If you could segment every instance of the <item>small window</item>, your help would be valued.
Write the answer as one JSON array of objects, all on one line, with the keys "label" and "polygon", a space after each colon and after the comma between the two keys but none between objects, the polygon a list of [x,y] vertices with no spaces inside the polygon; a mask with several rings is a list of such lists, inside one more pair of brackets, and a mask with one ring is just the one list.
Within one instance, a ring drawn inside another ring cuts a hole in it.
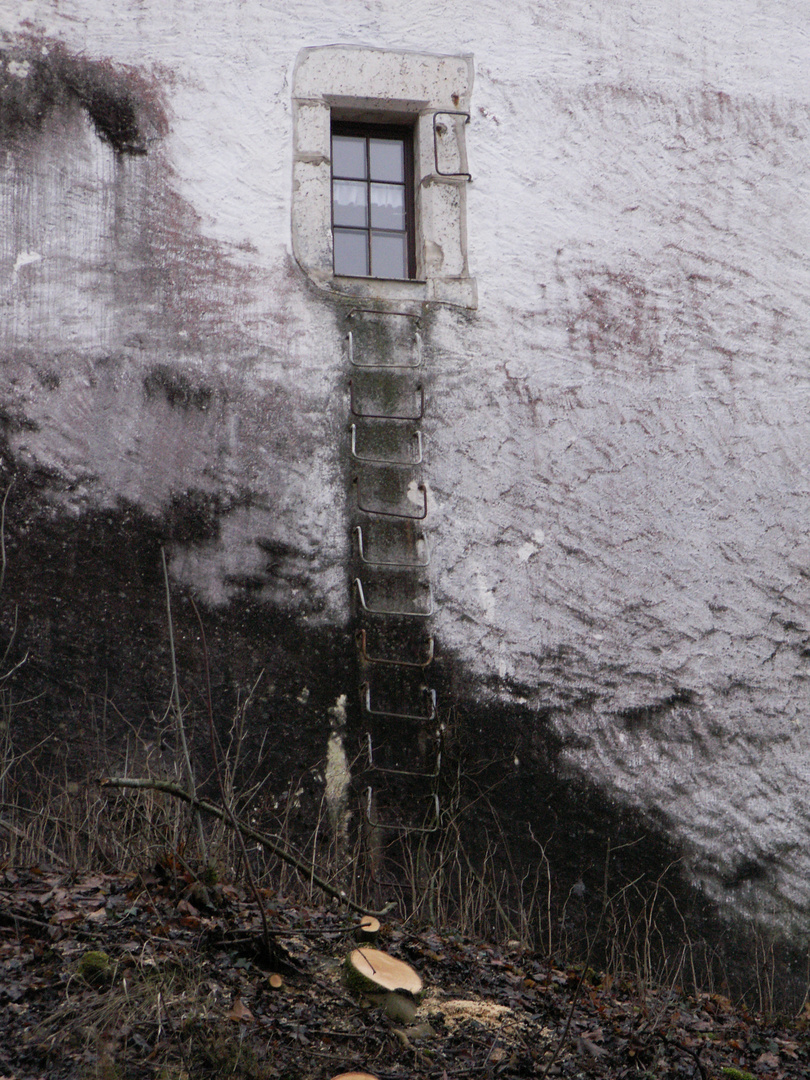
[{"label": "small window", "polygon": [[333,122],[331,134],[332,185],[332,214],[334,271],[337,275],[391,279],[411,279],[416,275],[415,259],[413,173],[413,141],[411,129],[394,126]]}]

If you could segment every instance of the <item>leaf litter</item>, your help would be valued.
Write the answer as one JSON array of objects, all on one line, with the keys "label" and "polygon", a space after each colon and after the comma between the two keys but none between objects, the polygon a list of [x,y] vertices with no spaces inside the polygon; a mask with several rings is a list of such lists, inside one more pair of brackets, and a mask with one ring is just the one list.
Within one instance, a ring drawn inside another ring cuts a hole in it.
[{"label": "leaf litter", "polygon": [[[181,1080],[228,1077],[250,1080],[324,1080],[355,1069],[386,1080],[450,1080],[454,1077],[562,1077],[618,1080],[666,1078],[689,1080],[803,1080],[810,1072],[810,1007],[790,1019],[755,1014],[717,994],[687,995],[676,986],[639,988],[631,981],[558,968],[546,957],[430,929],[420,932],[392,921],[382,927],[376,946],[414,966],[428,987],[413,1023],[403,1027],[344,984],[342,962],[356,945],[357,917],[334,906],[303,906],[266,891],[264,899],[274,942],[272,958],[263,949],[260,913],[247,892],[236,884],[201,886],[187,875],[70,873],[41,868],[0,870],[0,1080]],[[104,978],[90,978],[82,962],[91,952],[106,959],[95,961]]]}]

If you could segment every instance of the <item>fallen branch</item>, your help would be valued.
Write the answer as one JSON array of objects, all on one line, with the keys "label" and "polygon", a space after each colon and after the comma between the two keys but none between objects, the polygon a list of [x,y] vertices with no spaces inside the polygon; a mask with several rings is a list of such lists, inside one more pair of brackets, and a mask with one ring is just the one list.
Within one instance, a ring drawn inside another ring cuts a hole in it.
[{"label": "fallen branch", "polygon": [[232,828],[236,827],[242,835],[254,841],[303,873],[323,892],[335,898],[352,910],[360,914],[382,917],[388,914],[395,906],[392,902],[380,911],[371,911],[349,899],[343,891],[331,885],[314,872],[313,866],[299,859],[277,843],[235,818],[231,820],[227,812],[217,805],[193,796],[179,785],[169,781],[145,778],[107,777],[100,780],[101,787],[125,788],[161,791],[185,802],[195,810],[210,814]]},{"label": "fallen branch", "polygon": [[54,929],[54,925],[22,914],[17,912],[13,909],[8,909],[4,911],[0,911],[0,923],[7,925],[14,926],[20,924],[29,928],[51,931]]}]

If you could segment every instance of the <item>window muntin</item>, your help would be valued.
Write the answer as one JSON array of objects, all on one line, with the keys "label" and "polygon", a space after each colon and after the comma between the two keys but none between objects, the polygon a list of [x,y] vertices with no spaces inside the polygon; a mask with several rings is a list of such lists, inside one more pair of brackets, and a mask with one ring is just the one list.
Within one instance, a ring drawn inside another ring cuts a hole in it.
[{"label": "window muntin", "polygon": [[332,126],[332,216],[334,273],[345,276],[406,279],[415,277],[412,134],[410,129],[383,125],[364,125],[334,122]]}]

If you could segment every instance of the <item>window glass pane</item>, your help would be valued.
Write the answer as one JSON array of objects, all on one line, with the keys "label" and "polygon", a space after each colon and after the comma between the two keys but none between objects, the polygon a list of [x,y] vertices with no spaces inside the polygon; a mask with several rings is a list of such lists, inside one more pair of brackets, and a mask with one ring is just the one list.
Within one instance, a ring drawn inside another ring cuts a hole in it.
[{"label": "window glass pane", "polygon": [[370,138],[369,143],[370,171],[370,178],[374,180],[404,182],[405,178],[404,169],[404,141],[395,139],[380,139]]},{"label": "window glass pane", "polygon": [[372,233],[371,243],[372,253],[372,273],[374,277],[395,278],[407,278],[407,244],[405,235]]},{"label": "window glass pane", "polygon": [[352,276],[369,276],[367,242],[368,232],[351,231],[335,228],[333,232],[334,242],[334,269],[336,274]]},{"label": "window glass pane", "polygon": [[382,184],[371,184],[371,224],[373,228],[396,230],[405,230],[405,209],[404,188],[398,185]]},{"label": "window glass pane", "polygon": [[365,151],[366,141],[365,137],[357,137],[334,135],[332,139],[332,168],[333,176],[361,179],[366,178],[366,156]]},{"label": "window glass pane", "polygon": [[367,197],[367,186],[365,182],[333,180],[333,216],[335,225],[366,227],[368,223],[368,216],[366,203]]}]

